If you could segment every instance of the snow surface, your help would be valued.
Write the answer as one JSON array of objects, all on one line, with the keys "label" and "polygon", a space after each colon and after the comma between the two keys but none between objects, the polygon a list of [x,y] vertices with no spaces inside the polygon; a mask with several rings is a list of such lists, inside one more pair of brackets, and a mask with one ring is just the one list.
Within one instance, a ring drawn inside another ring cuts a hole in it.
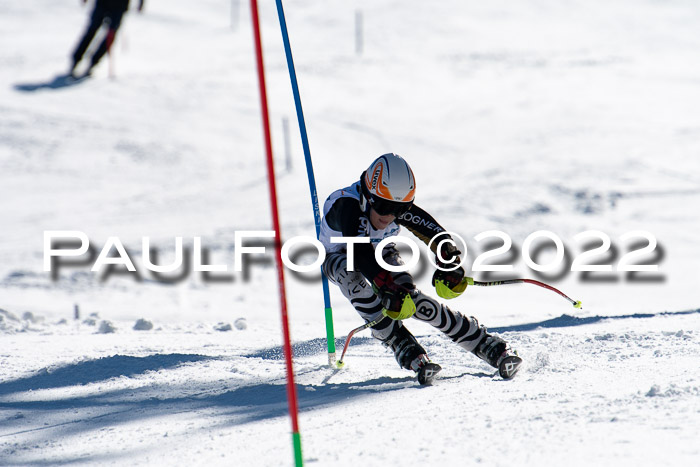
[{"label": "snow surface", "polygon": [[[536,275],[517,254],[510,257],[517,275],[544,279],[585,304],[576,311],[554,294],[528,285],[470,289],[449,306],[474,316],[516,346],[525,361],[522,373],[509,383],[425,324],[407,323],[444,371],[436,386],[422,388],[366,332],[354,338],[342,372],[327,368],[322,294],[317,275],[286,274],[304,460],[316,465],[697,465],[700,461],[700,301],[698,289],[700,174],[700,6],[693,0],[583,1],[572,0],[397,2],[286,1],[285,6],[321,202],[333,189],[351,184],[374,157],[393,150],[405,156],[418,176],[418,203],[468,241],[470,262],[486,248],[473,237],[487,230],[504,230],[519,249],[527,235],[546,228],[560,236],[573,258],[581,250],[573,235],[593,228],[610,235],[617,255],[596,260],[614,264],[630,247],[619,236],[638,229],[653,233],[660,246],[642,260],[660,264],[657,274],[597,273],[587,280],[578,273]],[[235,231],[271,229],[249,6],[243,1],[150,0],[143,15],[128,14],[114,48],[111,79],[106,57],[89,80],[63,87],[60,78],[89,13],[78,1],[33,0],[0,5],[0,465],[116,464],[121,465],[293,465],[276,277],[270,254],[244,272],[232,272]],[[283,236],[314,235],[314,224],[300,140],[274,1],[260,4]],[[142,275],[114,274],[103,280],[85,264],[62,268],[54,281],[43,269],[44,230],[83,230],[98,252],[111,235],[121,238]],[[228,264],[229,272],[210,282],[194,272],[168,285],[147,273],[140,262],[141,237],[149,237],[165,262],[173,258],[175,236],[201,237],[213,264]],[[338,346],[360,319],[336,289],[331,290]],[[355,52],[355,11],[364,16],[363,52]],[[291,170],[287,168],[283,120],[288,120]],[[419,288],[430,291],[430,272],[416,275]]]}]

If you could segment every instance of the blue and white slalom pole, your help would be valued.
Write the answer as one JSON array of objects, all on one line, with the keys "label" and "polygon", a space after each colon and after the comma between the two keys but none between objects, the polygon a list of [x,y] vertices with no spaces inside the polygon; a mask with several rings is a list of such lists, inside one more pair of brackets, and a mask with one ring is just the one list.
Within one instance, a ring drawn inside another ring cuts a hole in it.
[{"label": "blue and white slalom pole", "polygon": [[[305,122],[290,44],[283,8],[281,0],[276,0],[277,8],[284,46],[293,92],[297,115],[305,158],[311,198],[314,214],[316,233],[318,239],[320,232],[321,218],[312,163],[311,158]],[[332,310],[330,301],[328,281],[322,270],[322,284],[324,297],[325,317],[327,339],[328,355],[328,362],[330,366],[335,367],[336,355]]]}]

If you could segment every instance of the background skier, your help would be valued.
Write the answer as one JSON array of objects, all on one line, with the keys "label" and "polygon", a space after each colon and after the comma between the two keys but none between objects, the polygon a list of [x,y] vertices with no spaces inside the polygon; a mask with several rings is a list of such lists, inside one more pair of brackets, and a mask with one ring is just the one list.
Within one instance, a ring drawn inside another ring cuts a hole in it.
[{"label": "background skier", "polygon": [[[90,64],[83,76],[88,76],[94,67],[111,47],[121,23],[124,13],[128,10],[129,4],[129,0],[95,0],[95,4],[91,14],[89,25],[82,37],[72,56],[72,64],[70,70],[70,75],[75,77],[76,68],[101,25],[106,22],[108,23],[108,29],[107,33],[97,49],[90,59]],[[138,11],[143,11],[144,0],[139,0]],[[84,4],[88,0],[83,0]]]},{"label": "background skier", "polygon": [[[415,371],[421,384],[429,383],[441,367],[430,361],[425,350],[401,321],[410,317],[432,324],[456,343],[498,369],[501,377],[508,379],[514,376],[522,360],[507,345],[500,337],[492,335],[472,317],[468,317],[452,310],[417,289],[409,272],[391,272],[382,268],[375,258],[375,246],[384,239],[397,235],[402,225],[427,244],[438,234],[439,238],[430,245],[436,256],[436,264],[445,270],[437,269],[433,276],[432,282],[441,298],[454,298],[466,289],[465,271],[460,265],[460,253],[451,238],[433,217],[414,203],[416,186],[413,172],[404,159],[390,152],[377,158],[353,185],[333,192],[325,202],[320,238],[328,253],[322,268],[330,281],[336,284],[366,322],[372,321],[383,315],[388,317],[371,328],[373,336],[392,349],[400,366]],[[390,243],[382,250],[382,257],[387,264],[398,266],[404,264],[394,243]],[[332,243],[332,237],[369,237],[371,243],[353,244],[352,258],[348,258],[348,249],[345,243]],[[348,259],[353,261],[353,271],[348,271]]]}]

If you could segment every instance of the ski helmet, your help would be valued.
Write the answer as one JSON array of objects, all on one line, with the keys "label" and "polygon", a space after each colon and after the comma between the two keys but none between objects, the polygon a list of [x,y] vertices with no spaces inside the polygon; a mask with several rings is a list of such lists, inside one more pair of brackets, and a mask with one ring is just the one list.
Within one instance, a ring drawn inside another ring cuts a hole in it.
[{"label": "ski helmet", "polygon": [[363,211],[368,212],[371,206],[379,215],[393,214],[398,217],[409,209],[414,201],[415,191],[415,179],[409,164],[401,157],[393,153],[388,153],[377,158],[361,176],[362,197],[361,204]]}]

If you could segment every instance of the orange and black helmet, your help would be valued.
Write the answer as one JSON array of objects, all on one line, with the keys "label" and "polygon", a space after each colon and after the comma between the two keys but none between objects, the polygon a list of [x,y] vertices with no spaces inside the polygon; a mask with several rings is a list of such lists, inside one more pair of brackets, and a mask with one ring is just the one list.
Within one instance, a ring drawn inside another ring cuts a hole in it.
[{"label": "orange and black helmet", "polygon": [[394,214],[397,218],[409,209],[414,201],[416,184],[413,172],[407,162],[401,157],[393,153],[388,153],[377,158],[361,176],[362,197],[361,204],[363,211],[369,212],[369,208],[373,208],[380,215]]}]

